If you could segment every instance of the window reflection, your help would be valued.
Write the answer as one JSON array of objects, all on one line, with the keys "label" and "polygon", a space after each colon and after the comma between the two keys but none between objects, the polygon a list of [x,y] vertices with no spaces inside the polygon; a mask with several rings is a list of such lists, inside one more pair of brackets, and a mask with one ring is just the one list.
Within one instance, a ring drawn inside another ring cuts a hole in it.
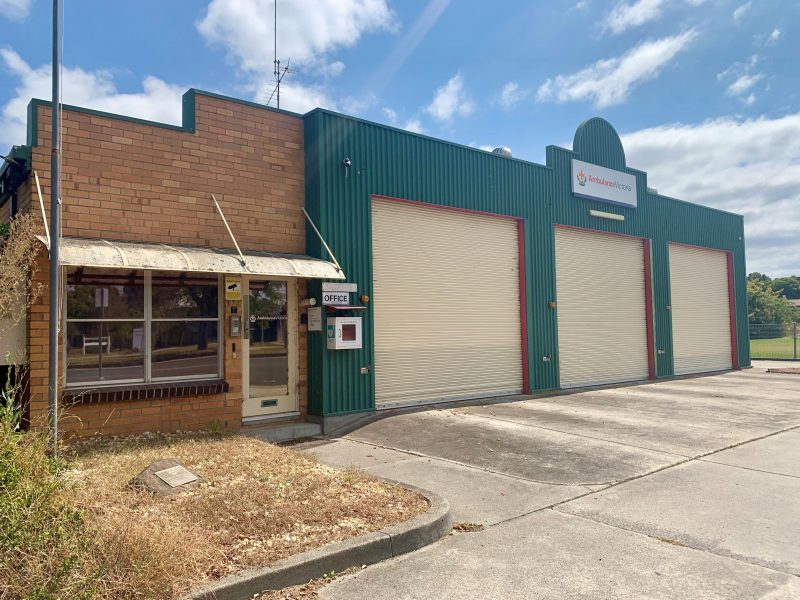
[{"label": "window reflection", "polygon": [[152,327],[152,341],[151,374],[154,379],[159,378],[209,376],[217,376],[219,368],[218,351],[218,322],[197,322],[172,321],[170,322],[153,322]]},{"label": "window reflection", "polygon": [[216,275],[174,273],[154,272],[152,276],[152,314],[154,319],[167,318],[218,318],[219,298],[218,279]]},{"label": "window reflection", "polygon": [[131,381],[142,381],[144,377],[144,322],[80,322],[67,324],[66,341],[67,352],[66,361],[66,375],[68,383]]},{"label": "window reflection", "polygon": [[249,312],[249,374],[250,396],[255,398],[277,393],[287,393],[288,377],[288,334],[287,311],[287,283],[280,281],[251,281],[248,294]]},{"label": "window reflection", "polygon": [[67,274],[67,284],[66,299],[68,319],[107,319],[144,318],[144,281],[142,272],[118,270],[100,271],[96,269],[78,269]]}]

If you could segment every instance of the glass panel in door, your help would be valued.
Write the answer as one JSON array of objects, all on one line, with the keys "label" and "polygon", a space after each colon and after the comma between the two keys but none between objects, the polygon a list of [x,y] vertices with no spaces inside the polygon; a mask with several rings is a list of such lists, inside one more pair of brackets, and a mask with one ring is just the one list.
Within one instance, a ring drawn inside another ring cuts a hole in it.
[{"label": "glass panel in door", "polygon": [[287,281],[251,281],[249,288],[249,398],[256,399],[271,396],[288,394],[289,372],[289,352],[287,288]]}]

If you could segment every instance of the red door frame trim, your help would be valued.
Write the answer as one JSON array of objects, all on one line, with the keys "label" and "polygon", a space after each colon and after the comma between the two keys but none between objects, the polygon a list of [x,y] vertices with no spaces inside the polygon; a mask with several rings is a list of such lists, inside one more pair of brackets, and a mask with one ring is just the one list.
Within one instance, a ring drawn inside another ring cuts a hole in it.
[{"label": "red door frame trim", "polygon": [[735,289],[733,271],[733,256],[732,252],[726,252],[727,261],[728,279],[729,309],[732,363],[732,369],[739,370],[738,349],[738,340],[736,323],[735,300]]},{"label": "red door frame trim", "polygon": [[643,239],[644,259],[645,298],[647,342],[648,360],[649,377],[652,381],[656,379],[655,349],[654,336],[653,309],[652,279],[651,264],[651,248],[649,239]]},{"label": "red door frame trim", "polygon": [[525,264],[525,218],[513,216],[444,205],[375,194],[371,194],[371,199],[376,199],[390,201],[433,209],[439,209],[481,216],[493,217],[513,220],[517,222],[518,242],[519,295],[520,308],[522,379],[523,394],[531,394],[530,385],[527,319],[527,294]]},{"label": "red door frame trim", "polygon": [[654,335],[653,308],[652,277],[651,270],[651,255],[650,240],[643,237],[613,232],[609,232],[588,228],[559,224],[555,224],[554,227],[588,233],[639,240],[643,243],[644,278],[646,339],[647,348],[648,370],[649,380],[656,380],[655,350]]},{"label": "red door frame trim", "polygon": [[523,370],[522,374],[523,382],[523,394],[531,394],[530,384],[529,367],[527,318],[527,296],[526,273],[525,250],[525,224],[524,220],[518,219],[519,271],[519,291],[520,313],[521,341],[522,346],[521,351]]}]

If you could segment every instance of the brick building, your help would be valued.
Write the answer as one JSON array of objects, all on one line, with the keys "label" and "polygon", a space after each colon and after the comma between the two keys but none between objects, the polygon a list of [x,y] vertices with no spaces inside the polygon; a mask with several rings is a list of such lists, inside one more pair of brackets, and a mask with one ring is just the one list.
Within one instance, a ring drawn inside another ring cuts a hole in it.
[{"label": "brick building", "polygon": [[[210,427],[236,429],[244,422],[264,419],[303,420],[307,409],[306,326],[300,323],[299,306],[306,293],[306,277],[342,278],[332,264],[302,256],[306,246],[303,123],[298,115],[190,89],[184,97],[182,126],[171,126],[64,105],[62,156],[62,243],[63,283],[61,429],[79,435],[185,430]],[[29,108],[28,145],[16,147],[3,174],[7,189],[0,213],[4,223],[16,212],[33,211],[44,231],[35,180],[38,176],[49,222],[51,104],[33,99]],[[28,315],[27,333],[30,368],[29,408],[32,425],[40,425],[46,420],[48,389],[48,292],[46,288]],[[50,275],[44,235],[36,277],[47,287]],[[244,267],[211,196],[216,198],[246,259]],[[231,330],[231,321],[248,316],[239,333]],[[224,293],[223,284],[239,287]]]}]

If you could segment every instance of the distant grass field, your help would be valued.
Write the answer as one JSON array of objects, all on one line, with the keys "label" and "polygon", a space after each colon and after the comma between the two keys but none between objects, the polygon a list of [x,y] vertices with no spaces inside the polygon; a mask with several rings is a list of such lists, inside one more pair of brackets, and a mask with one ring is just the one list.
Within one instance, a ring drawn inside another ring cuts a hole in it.
[{"label": "distant grass field", "polygon": [[[750,344],[751,358],[756,359],[793,359],[793,339],[790,335],[786,337],[767,339],[751,339]],[[798,352],[800,355],[800,347],[798,347]],[[800,345],[800,340],[797,341]]]}]

